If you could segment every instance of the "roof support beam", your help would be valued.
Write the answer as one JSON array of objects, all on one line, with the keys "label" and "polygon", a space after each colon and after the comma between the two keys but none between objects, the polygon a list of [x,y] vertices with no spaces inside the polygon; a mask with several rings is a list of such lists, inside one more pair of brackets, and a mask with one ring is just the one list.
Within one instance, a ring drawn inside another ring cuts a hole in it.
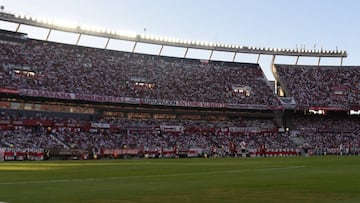
[{"label": "roof support beam", "polygon": [[46,37],[45,41],[48,41],[49,38],[51,33],[52,29],[49,29],[48,33]]},{"label": "roof support beam", "polygon": [[235,61],[237,55],[237,52],[234,52],[234,56],[233,57],[232,62],[236,62]]},{"label": "roof support beam", "polygon": [[189,48],[186,48],[184,55],[184,59],[185,57],[186,59],[187,55]]},{"label": "roof support beam", "polygon": [[132,53],[134,53],[137,45],[137,40],[134,44],[134,45],[132,49]]},{"label": "roof support beam", "polygon": [[158,55],[160,56],[164,47],[164,45],[162,45],[159,51]]},{"label": "roof support beam", "polygon": [[104,49],[107,49],[111,38],[108,38],[105,46]]},{"label": "roof support beam", "polygon": [[271,67],[274,65],[276,57],[276,55],[273,55],[271,62],[270,66],[271,64]]},{"label": "roof support beam", "polygon": [[256,63],[259,64],[261,54],[258,54],[257,61]]},{"label": "roof support beam", "polygon": [[343,64],[343,58],[345,57],[341,57],[340,64],[341,67]]},{"label": "roof support beam", "polygon": [[18,32],[20,28],[21,24],[22,23],[18,23],[17,27],[16,28],[16,32]]},{"label": "roof support beam", "polygon": [[82,35],[81,32],[78,36],[77,40],[76,41],[76,45],[78,45],[80,41]]},{"label": "roof support beam", "polygon": [[210,57],[209,55],[209,60],[211,60],[213,55],[214,50],[211,50]]}]

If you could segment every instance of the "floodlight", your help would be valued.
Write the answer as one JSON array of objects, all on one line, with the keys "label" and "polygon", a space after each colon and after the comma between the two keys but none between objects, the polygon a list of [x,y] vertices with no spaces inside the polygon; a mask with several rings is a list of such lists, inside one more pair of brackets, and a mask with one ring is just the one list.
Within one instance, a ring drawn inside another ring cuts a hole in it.
[{"label": "floodlight", "polygon": [[41,18],[39,17],[35,17],[35,19],[34,19],[37,23],[41,23]]},{"label": "floodlight", "polygon": [[[86,31],[90,31],[90,26],[88,25],[84,25],[83,30]],[[56,22],[55,23],[56,25]]]},{"label": "floodlight", "polygon": [[[91,31],[92,27],[90,25],[86,25],[85,27],[85,31]],[[114,32],[114,34],[115,34],[115,33]]]},{"label": "floodlight", "polygon": [[136,38],[137,36],[137,34],[133,32],[129,31],[117,31],[117,35],[129,38]]},{"label": "floodlight", "polygon": [[24,15],[20,12],[18,13],[16,13],[15,16],[17,18],[23,19],[24,17]]},{"label": "floodlight", "polygon": [[48,24],[49,20],[48,18],[42,17],[41,20],[42,23],[47,24]]}]

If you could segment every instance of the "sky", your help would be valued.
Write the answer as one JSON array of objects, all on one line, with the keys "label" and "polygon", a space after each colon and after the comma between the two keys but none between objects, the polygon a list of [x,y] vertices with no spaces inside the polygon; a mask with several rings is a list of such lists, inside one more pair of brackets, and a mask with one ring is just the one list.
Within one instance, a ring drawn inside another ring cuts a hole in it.
[{"label": "sky", "polygon": [[[24,14],[36,17],[40,16],[52,19],[60,19],[82,24],[98,26],[111,29],[132,31],[139,34],[143,33],[189,40],[207,41],[216,43],[235,44],[245,46],[250,46],[294,49],[302,47],[309,49],[315,49],[346,50],[349,56],[343,60],[343,65],[360,65],[360,0],[303,0],[299,1],[285,0],[60,0],[0,0],[0,5],[4,6],[4,11]],[[75,42],[77,36],[54,31],[49,40],[71,43]],[[20,31],[29,33],[30,38],[45,38],[47,32],[43,30],[22,26]],[[270,67],[271,56],[262,56],[259,62],[269,80],[273,79]],[[90,44],[96,47],[103,47],[107,40],[88,37],[82,37],[80,45]],[[135,51],[142,53],[151,53],[156,54],[159,50],[159,46],[149,45],[139,45]],[[109,48],[130,51],[132,47],[131,43],[115,41],[109,44]],[[183,56],[185,50],[178,48],[167,48],[163,51],[163,55]],[[204,51],[192,50],[187,57],[194,58],[208,58],[210,51]],[[257,56],[244,54],[236,56],[236,61],[243,62],[256,62]],[[217,60],[231,60],[233,56],[231,53],[214,53],[213,58]],[[321,65],[340,65],[340,59],[329,59],[321,58]],[[295,63],[295,57],[277,57],[276,63]],[[318,58],[300,58],[299,64],[317,64]],[[0,28],[15,29],[14,25],[0,22]]]}]

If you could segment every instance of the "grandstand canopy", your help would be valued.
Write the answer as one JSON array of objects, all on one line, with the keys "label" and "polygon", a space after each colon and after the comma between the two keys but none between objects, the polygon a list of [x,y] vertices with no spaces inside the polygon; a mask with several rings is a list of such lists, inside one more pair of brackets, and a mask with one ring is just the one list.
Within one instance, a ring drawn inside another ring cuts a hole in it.
[{"label": "grandstand canopy", "polygon": [[190,49],[203,50],[208,50],[210,54],[207,59],[212,60],[214,51],[233,53],[232,60],[234,62],[238,53],[245,54],[257,55],[257,63],[259,63],[260,57],[262,55],[269,55],[273,56],[272,64],[274,62],[276,56],[288,56],[297,57],[295,64],[299,63],[299,57],[315,57],[319,58],[318,65],[320,65],[320,59],[324,57],[337,58],[341,59],[340,65],[342,65],[343,58],[347,56],[347,52],[343,50],[334,50],[312,49],[299,48],[293,49],[276,48],[248,46],[244,46],[232,44],[226,44],[201,41],[187,40],[171,38],[159,36],[118,31],[92,26],[79,25],[75,23],[62,21],[55,21],[46,18],[29,16],[21,14],[15,14],[4,12],[0,12],[0,20],[17,24],[16,32],[18,32],[21,26],[25,25],[47,29],[47,34],[45,40],[49,40],[53,30],[74,33],[78,35],[75,45],[78,45],[81,38],[84,35],[100,37],[107,39],[103,47],[103,48],[107,49],[110,41],[114,39],[133,42],[132,48],[131,52],[136,52],[136,48],[139,43],[151,44],[160,46],[158,54],[161,55],[164,47],[179,47],[185,49],[182,57],[187,58]]}]

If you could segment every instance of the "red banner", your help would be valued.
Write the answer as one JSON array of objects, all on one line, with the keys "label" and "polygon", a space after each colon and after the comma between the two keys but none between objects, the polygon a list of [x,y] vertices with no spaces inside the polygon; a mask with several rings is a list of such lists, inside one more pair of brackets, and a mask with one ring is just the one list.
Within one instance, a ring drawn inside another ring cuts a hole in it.
[{"label": "red banner", "polygon": [[19,94],[19,91],[15,89],[4,88],[0,88],[0,93],[11,94]]}]

